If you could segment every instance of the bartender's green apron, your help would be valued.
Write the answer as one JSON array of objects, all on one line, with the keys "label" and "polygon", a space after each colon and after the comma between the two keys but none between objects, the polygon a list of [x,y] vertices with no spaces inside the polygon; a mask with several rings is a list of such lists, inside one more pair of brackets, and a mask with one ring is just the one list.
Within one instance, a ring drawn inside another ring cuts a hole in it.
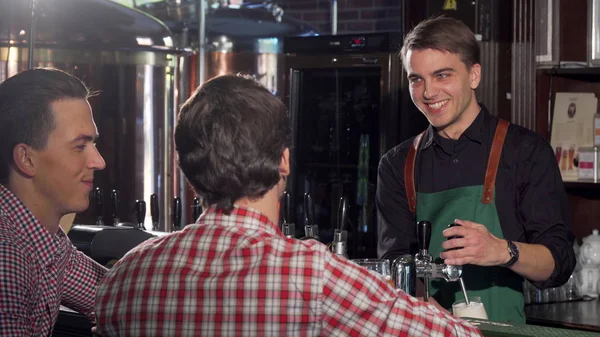
[{"label": "bartender's green apron", "polygon": [[[492,234],[499,238],[504,238],[494,201],[494,191],[496,174],[501,153],[509,123],[500,119],[489,156],[484,185],[463,187],[434,193],[415,193],[414,176],[414,168],[417,151],[422,136],[417,137],[410,150],[407,159],[404,173],[408,200],[412,212],[416,212],[416,221],[426,220],[432,222],[432,233],[429,250],[435,262],[440,263],[444,262],[439,256],[442,251],[442,242],[447,239],[442,235],[442,231],[456,219],[468,220],[485,225]],[[495,321],[504,321],[516,323],[525,323],[523,294],[522,293],[522,277],[506,268],[500,267],[484,267],[466,264],[463,268],[463,278],[469,297],[479,296],[484,304],[490,320]],[[430,280],[430,293],[443,307],[451,310],[452,303],[464,298],[458,282],[448,282],[441,280]]]}]

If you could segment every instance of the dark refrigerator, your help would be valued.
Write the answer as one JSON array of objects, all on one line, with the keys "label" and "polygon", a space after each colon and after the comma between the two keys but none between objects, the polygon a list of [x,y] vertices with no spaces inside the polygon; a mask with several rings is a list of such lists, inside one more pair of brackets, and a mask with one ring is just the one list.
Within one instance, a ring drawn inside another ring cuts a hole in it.
[{"label": "dark refrigerator", "polygon": [[304,235],[303,197],[306,192],[313,196],[315,223],[319,226],[320,242],[329,243],[337,224],[336,214],[340,197],[347,197],[350,205],[349,220],[345,227],[348,232],[348,254],[350,258],[375,258],[376,254],[377,221],[375,203],[375,195],[378,163],[382,155],[396,145],[425,129],[428,123],[409,98],[406,78],[399,55],[403,37],[398,33],[373,33],[369,34],[303,37],[285,38],[284,43],[285,62],[287,81],[283,98],[288,105],[292,122],[293,140],[291,152],[292,172],[287,184],[294,208],[297,238]]}]

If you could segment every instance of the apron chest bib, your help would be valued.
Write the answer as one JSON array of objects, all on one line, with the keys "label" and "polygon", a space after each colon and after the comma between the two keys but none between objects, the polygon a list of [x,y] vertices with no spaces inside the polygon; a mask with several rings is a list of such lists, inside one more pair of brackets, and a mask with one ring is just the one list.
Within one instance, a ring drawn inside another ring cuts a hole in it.
[{"label": "apron chest bib", "polygon": [[[417,221],[426,220],[432,223],[432,232],[429,250],[436,263],[443,263],[440,255],[442,242],[446,240],[441,233],[456,219],[464,219],[485,225],[489,232],[499,238],[504,238],[495,203],[495,184],[497,169],[509,124],[506,120],[499,120],[489,156],[484,185],[463,187],[434,193],[415,193],[414,173],[417,151],[419,147],[422,134],[416,138],[408,153],[404,170],[406,193],[411,212],[415,213]],[[462,275],[469,297],[477,296],[482,299],[490,320],[517,323],[525,323],[522,283],[523,278],[507,268],[497,267],[484,267],[472,265],[464,265]],[[458,282],[447,282],[443,280],[430,280],[430,293],[444,308],[451,309],[452,303],[464,297]]]}]

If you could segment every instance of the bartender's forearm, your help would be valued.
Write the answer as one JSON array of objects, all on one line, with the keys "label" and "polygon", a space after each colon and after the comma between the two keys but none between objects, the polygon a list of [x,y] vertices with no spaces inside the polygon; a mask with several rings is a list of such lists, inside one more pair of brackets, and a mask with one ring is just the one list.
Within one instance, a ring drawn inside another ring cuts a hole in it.
[{"label": "bartender's forearm", "polygon": [[[552,275],[555,265],[554,259],[549,249],[543,245],[514,242],[519,250],[519,258],[515,264],[510,269],[520,275],[532,281],[545,281]],[[510,256],[507,248],[505,255],[505,262],[510,261]]]}]

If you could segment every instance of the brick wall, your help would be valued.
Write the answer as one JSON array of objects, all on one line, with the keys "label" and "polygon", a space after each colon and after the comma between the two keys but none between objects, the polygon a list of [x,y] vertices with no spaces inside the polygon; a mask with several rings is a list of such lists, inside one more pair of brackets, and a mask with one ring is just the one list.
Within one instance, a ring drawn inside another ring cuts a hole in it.
[{"label": "brick wall", "polygon": [[[401,0],[338,0],[338,34],[361,32],[372,32],[399,31],[401,28]],[[331,34],[331,10],[331,0],[280,0],[276,2],[284,9],[285,15],[293,17],[313,25],[319,29],[322,34]]]}]

